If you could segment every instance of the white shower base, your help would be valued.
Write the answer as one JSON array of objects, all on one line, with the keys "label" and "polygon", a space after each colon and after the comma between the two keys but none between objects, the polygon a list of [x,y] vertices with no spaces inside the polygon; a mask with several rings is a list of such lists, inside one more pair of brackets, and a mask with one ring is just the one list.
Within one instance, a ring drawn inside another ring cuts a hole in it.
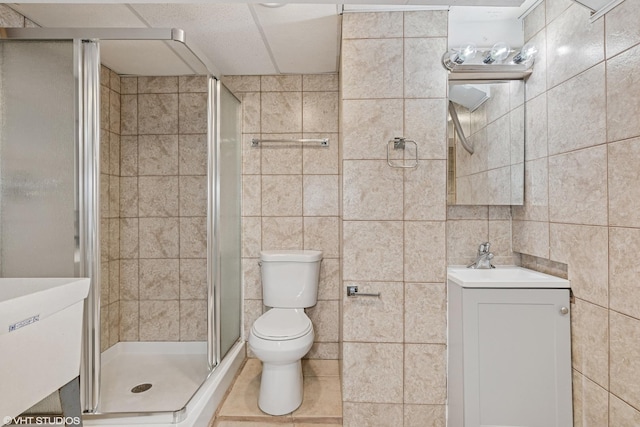
[{"label": "white shower base", "polygon": [[[127,342],[116,344],[102,354],[99,414],[86,415],[84,425],[117,426],[143,424],[148,427],[206,427],[245,357],[244,343],[239,343],[231,349],[223,361],[216,367],[203,384],[203,379],[207,377],[206,342]],[[144,383],[153,384],[149,390],[141,393],[132,393],[131,388]]]}]

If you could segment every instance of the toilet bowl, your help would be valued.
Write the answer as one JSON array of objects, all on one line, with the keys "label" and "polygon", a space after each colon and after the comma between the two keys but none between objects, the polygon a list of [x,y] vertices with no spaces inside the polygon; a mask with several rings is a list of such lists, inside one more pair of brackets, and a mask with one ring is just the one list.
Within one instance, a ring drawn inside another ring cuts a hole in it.
[{"label": "toilet bowl", "polygon": [[284,415],[292,412],[301,405],[303,398],[303,381],[301,358],[311,349],[314,339],[313,324],[304,311],[304,307],[310,307],[316,304],[320,264],[322,257],[322,251],[301,250],[299,251],[262,251],[260,262],[264,304],[271,308],[258,318],[254,323],[249,334],[249,348],[263,364],[258,405],[263,412],[273,415]]},{"label": "toilet bowl", "polygon": [[258,404],[261,410],[272,415],[281,415],[291,413],[301,405],[303,398],[303,381],[301,363],[301,359],[310,349],[314,340],[314,334],[311,322],[302,309],[281,309],[273,308],[266,313],[254,323],[249,336],[249,345],[255,356],[263,362],[259,398]]}]

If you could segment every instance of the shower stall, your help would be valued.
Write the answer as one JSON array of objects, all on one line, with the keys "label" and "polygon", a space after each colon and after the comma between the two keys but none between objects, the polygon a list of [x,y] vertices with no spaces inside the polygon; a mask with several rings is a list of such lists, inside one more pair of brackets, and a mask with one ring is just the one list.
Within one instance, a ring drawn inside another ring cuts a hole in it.
[{"label": "shower stall", "polygon": [[[130,425],[137,424],[206,426],[246,354],[241,336],[240,143],[240,102],[221,84],[195,50],[186,44],[183,31],[172,29],[3,29],[0,35],[0,277],[90,277],[91,289],[85,307],[83,354],[81,373],[81,399],[86,425]],[[46,411],[55,411],[56,395],[41,402]]]}]

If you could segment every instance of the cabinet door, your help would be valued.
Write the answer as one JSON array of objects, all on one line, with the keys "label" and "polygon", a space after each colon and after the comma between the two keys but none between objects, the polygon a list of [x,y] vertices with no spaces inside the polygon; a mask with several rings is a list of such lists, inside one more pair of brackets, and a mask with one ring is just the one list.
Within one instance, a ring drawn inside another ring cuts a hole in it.
[{"label": "cabinet door", "polygon": [[570,328],[570,316],[561,312],[563,307],[569,308],[569,291],[565,289],[465,289],[463,293],[465,398],[465,427],[525,426],[530,427],[572,427]]}]

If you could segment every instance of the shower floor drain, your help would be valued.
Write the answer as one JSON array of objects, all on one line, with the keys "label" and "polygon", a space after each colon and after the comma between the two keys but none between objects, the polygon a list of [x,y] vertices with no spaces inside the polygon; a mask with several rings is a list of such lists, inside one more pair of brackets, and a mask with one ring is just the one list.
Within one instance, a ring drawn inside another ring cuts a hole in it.
[{"label": "shower floor drain", "polygon": [[140,393],[144,392],[148,390],[152,387],[152,384],[148,383],[142,383],[144,384],[140,384],[132,388],[131,391],[133,393]]}]

